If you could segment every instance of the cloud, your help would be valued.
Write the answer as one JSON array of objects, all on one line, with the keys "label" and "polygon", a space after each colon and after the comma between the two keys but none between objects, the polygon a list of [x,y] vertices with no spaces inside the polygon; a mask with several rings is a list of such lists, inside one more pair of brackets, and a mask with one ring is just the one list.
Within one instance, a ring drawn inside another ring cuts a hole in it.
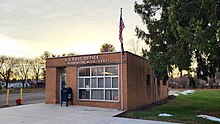
[{"label": "cloud", "polygon": [[[1,4],[0,5],[0,32],[12,38],[16,39],[36,41],[43,40],[47,39],[48,33],[49,32],[59,33],[72,28],[74,32],[74,27],[78,27],[78,25],[83,25],[84,30],[88,25],[94,24],[98,24],[103,22],[103,16],[112,15],[111,13],[105,13],[105,8],[107,8],[108,3],[99,1],[100,2],[87,2],[79,0],[61,0],[63,1],[57,0],[15,0],[17,1],[0,0]],[[104,20],[107,21],[109,20]]]},{"label": "cloud", "polygon": [[55,2],[51,1],[39,0],[35,1],[31,0],[17,0],[12,2],[0,1],[1,2],[0,7],[0,31],[8,36],[15,39],[28,40],[36,41],[44,39],[44,35],[45,37],[49,31],[54,30],[58,31],[62,30],[63,24],[67,24],[67,20],[72,20],[73,22],[75,21],[71,19],[71,16],[67,14],[60,4],[59,5]]},{"label": "cloud", "polygon": [[17,56],[22,57],[20,56],[27,57],[34,57],[39,56],[33,52],[31,52],[27,51],[27,50],[23,44],[25,44],[25,41],[17,40],[6,37],[4,35],[0,34],[0,51],[1,55]]},{"label": "cloud", "polygon": [[91,43],[91,47],[95,48],[99,48],[101,43],[107,42],[111,43],[117,48],[115,49],[120,49],[120,44],[118,44],[118,33],[119,11],[122,6],[124,9],[124,20],[126,27],[124,33],[124,39],[128,41],[129,40],[134,37],[135,34],[134,29],[137,23],[140,18],[134,13],[133,8],[133,4],[135,0],[113,0],[109,1],[97,0],[91,0],[87,1],[79,0],[0,0],[0,33],[6,37],[13,39],[25,49],[29,51],[41,53],[46,50],[50,51],[54,51],[61,48],[71,49],[70,47],[78,46],[87,44],[87,42]]}]

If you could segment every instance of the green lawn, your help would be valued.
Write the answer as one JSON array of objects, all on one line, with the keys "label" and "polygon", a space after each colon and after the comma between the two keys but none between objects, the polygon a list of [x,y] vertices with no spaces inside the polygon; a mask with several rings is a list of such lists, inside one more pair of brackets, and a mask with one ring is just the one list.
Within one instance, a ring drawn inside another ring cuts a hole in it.
[{"label": "green lawn", "polygon": [[[209,112],[213,113],[214,112],[219,114],[217,114],[219,117],[220,105],[220,90],[195,90],[197,91],[193,94],[187,95],[182,95],[178,96],[173,100],[166,104],[156,107],[152,108],[149,110],[141,110],[131,111],[124,114],[123,116],[131,118],[139,118],[149,120],[157,120],[182,123],[191,124],[199,123],[197,124],[217,124],[218,122],[208,120],[196,117],[197,113],[204,113]],[[171,117],[161,117],[157,116],[161,113],[166,113],[174,115]]]},{"label": "green lawn", "polygon": [[[23,91],[23,93],[28,93],[39,92],[43,92],[46,90],[43,88],[24,88]],[[20,89],[12,88],[14,89],[10,89],[10,94],[19,94],[20,93]],[[6,89],[0,89],[0,96],[2,94],[6,94]]]}]

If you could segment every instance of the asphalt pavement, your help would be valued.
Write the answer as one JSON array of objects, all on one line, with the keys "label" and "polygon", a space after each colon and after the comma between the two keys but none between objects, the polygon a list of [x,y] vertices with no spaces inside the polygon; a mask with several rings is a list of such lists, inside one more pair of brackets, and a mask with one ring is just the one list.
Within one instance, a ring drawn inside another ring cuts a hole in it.
[{"label": "asphalt pavement", "polygon": [[[23,93],[23,97],[22,104],[24,105],[29,104],[44,103],[45,101],[45,93],[43,92],[40,92],[36,93]],[[16,106],[16,99],[20,98],[19,97],[19,94],[10,94],[9,99],[9,106]],[[2,94],[4,95],[0,95],[0,108],[5,106],[6,102],[6,94]]]}]

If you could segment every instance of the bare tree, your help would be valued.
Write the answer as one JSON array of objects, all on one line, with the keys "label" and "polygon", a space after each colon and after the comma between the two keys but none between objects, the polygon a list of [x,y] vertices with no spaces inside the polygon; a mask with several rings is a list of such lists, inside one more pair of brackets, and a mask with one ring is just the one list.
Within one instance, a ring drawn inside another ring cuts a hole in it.
[{"label": "bare tree", "polygon": [[41,58],[34,58],[31,62],[31,69],[33,73],[34,78],[36,81],[37,84],[38,82],[40,77],[43,72],[44,64],[44,63]]},{"label": "bare tree", "polygon": [[0,56],[0,75],[5,82],[6,84],[6,88],[8,88],[8,84],[10,80],[10,78],[11,78],[15,67],[17,62],[17,59],[13,57],[4,56]]},{"label": "bare tree", "polygon": [[26,81],[28,78],[30,72],[31,66],[31,60],[26,58],[18,58],[17,69],[18,76],[19,76],[22,81],[22,85],[24,89],[24,85]]},{"label": "bare tree", "polygon": [[129,41],[128,42],[126,45],[128,46],[128,50],[133,53],[137,55],[140,55],[142,51],[143,46],[142,48],[141,45],[140,40],[136,40],[132,39]]},{"label": "bare tree", "polygon": [[100,51],[101,52],[115,52],[115,47],[113,45],[106,43],[105,43],[101,46]]},{"label": "bare tree", "polygon": [[3,63],[4,64],[7,58],[7,56],[0,56],[0,71],[3,67]]}]

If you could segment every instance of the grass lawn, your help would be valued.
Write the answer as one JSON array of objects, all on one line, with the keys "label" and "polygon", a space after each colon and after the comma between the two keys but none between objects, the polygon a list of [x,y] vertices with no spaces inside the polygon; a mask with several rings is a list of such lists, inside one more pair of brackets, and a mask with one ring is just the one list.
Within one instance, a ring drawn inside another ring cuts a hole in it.
[{"label": "grass lawn", "polygon": [[[132,118],[137,118],[149,120],[159,120],[164,121],[181,123],[192,124],[198,123],[199,124],[220,124],[217,122],[208,120],[196,117],[197,114],[207,114],[211,115],[220,116],[220,90],[196,90],[195,94],[183,95],[177,96],[176,98],[172,100],[168,103],[160,106],[154,107],[149,110],[138,110],[126,112],[126,113],[121,116]],[[157,116],[161,113],[167,113],[173,115],[172,117],[161,117]]]},{"label": "grass lawn", "polygon": [[[30,93],[39,92],[43,92],[46,90],[43,88],[24,88],[23,91],[23,93]],[[10,94],[19,94],[20,93],[20,89],[12,88],[14,89],[10,89]],[[2,94],[6,94],[6,89],[0,89],[0,96]]]}]

